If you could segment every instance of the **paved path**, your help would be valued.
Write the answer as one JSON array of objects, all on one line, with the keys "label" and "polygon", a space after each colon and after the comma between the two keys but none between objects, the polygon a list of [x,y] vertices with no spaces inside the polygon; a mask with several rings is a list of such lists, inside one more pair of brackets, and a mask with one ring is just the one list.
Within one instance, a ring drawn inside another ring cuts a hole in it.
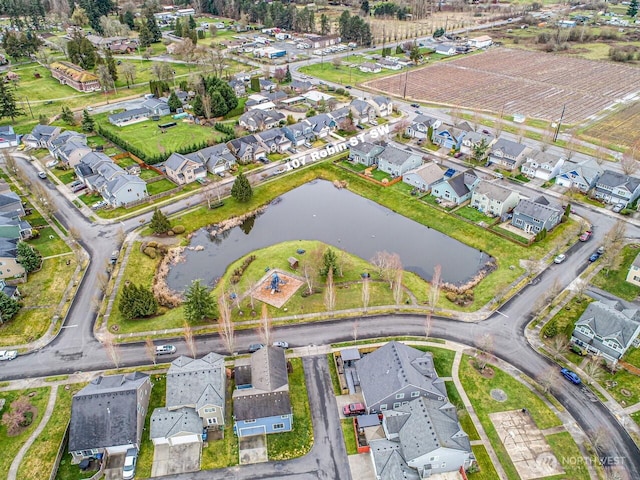
[{"label": "paved path", "polygon": [[41,434],[48,423],[54,408],[56,402],[58,386],[56,385],[52,385],[50,395],[46,409],[37,428],[34,431],[21,448],[11,464],[7,479],[10,480],[16,480],[19,467],[25,455],[31,446],[38,437]]}]

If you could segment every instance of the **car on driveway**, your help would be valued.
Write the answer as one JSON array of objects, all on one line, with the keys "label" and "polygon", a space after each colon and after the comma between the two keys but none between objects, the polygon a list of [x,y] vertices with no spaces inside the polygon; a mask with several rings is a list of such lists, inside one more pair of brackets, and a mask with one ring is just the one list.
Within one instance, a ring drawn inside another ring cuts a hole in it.
[{"label": "car on driveway", "polygon": [[618,213],[622,211],[625,207],[625,205],[621,203],[619,203],[615,205],[612,210],[613,212]]},{"label": "car on driveway", "polygon": [[264,344],[258,343],[256,344],[251,344],[249,347],[249,352],[252,353],[253,353],[263,348],[264,346]]},{"label": "car on driveway", "polygon": [[560,254],[554,258],[554,263],[559,264],[565,261],[566,259],[567,258],[565,254]]},{"label": "car on driveway", "polygon": [[156,355],[162,355],[173,354],[176,352],[176,348],[174,345],[166,344],[165,345],[161,345],[157,346],[156,347],[155,351]]},{"label": "car on driveway", "polygon": [[284,341],[275,341],[273,344],[274,347],[279,347],[284,349],[288,349],[289,347],[289,346],[288,342]]},{"label": "car on driveway", "polygon": [[565,368],[561,368],[560,372],[566,379],[572,382],[572,383],[576,385],[580,385],[582,382],[580,378],[577,374],[570,370]]},{"label": "car on driveway", "polygon": [[123,480],[130,480],[134,478],[138,452],[136,448],[129,448],[126,453],[123,468]]},{"label": "car on driveway", "polygon": [[16,350],[1,350],[0,353],[0,360],[4,361],[5,360],[12,360],[16,358],[18,353]]},{"label": "car on driveway", "polygon": [[361,415],[366,413],[366,409],[363,403],[352,403],[344,406],[343,409],[343,413],[346,417],[353,416]]},{"label": "car on driveway", "polygon": [[579,239],[581,242],[585,242],[589,240],[590,239],[592,235],[592,231],[590,230],[588,230],[586,231],[580,235]]}]

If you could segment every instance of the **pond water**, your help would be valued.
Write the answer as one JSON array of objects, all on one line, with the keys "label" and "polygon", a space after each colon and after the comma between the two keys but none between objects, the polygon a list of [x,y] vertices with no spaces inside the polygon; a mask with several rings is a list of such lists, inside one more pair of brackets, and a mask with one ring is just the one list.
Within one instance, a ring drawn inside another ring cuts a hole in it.
[{"label": "pond water", "polygon": [[490,260],[490,256],[436,231],[398,214],[372,201],[344,189],[337,189],[331,182],[319,180],[303,185],[279,197],[262,213],[245,221],[242,225],[230,229],[212,240],[207,230],[201,229],[192,236],[191,246],[203,246],[201,250],[184,250],[185,260],[171,267],[167,280],[168,286],[176,291],[183,291],[193,280],[198,279],[210,286],[223,274],[230,263],[254,250],[291,240],[318,240],[349,252],[369,261],[377,252],[384,250],[398,254],[406,270],[413,272],[425,279],[429,280],[436,265],[442,265],[441,277],[444,282],[460,284],[470,279]]}]

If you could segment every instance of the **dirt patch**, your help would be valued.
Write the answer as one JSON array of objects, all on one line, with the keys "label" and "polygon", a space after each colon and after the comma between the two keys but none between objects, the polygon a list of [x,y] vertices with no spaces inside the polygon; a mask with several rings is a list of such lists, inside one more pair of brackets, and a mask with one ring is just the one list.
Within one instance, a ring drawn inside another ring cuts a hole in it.
[{"label": "dirt patch", "polygon": [[[282,307],[304,283],[302,280],[279,270],[271,270],[258,282],[256,287],[249,293],[253,298],[278,308]],[[273,291],[271,287],[273,273],[277,273],[282,283],[279,284],[277,292]]]}]

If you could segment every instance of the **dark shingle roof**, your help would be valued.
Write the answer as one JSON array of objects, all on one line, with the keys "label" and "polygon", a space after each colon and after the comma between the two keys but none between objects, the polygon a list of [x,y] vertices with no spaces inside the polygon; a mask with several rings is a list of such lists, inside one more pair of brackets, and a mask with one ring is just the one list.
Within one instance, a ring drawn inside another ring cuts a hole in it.
[{"label": "dark shingle roof", "polygon": [[233,409],[235,419],[241,421],[275,416],[288,415],[292,413],[291,408],[290,396],[288,391],[273,392],[261,393],[253,395],[244,395],[233,398]]},{"label": "dark shingle roof", "polygon": [[562,208],[558,205],[555,205],[549,202],[543,195],[534,200],[522,199],[514,209],[514,214],[522,214],[541,221],[545,222],[555,215],[562,212]]}]

